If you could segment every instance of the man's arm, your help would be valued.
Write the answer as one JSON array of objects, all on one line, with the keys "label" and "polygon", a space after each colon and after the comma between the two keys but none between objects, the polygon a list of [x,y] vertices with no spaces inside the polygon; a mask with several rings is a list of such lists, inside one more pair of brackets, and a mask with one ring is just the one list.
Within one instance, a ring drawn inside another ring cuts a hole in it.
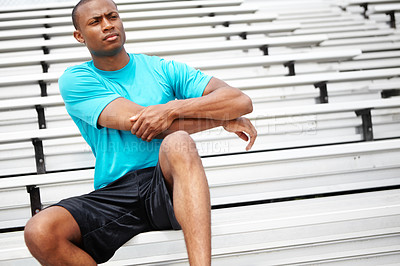
[{"label": "man's arm", "polygon": [[194,133],[220,126],[224,126],[227,131],[235,133],[246,142],[250,136],[250,141],[247,149],[251,148],[255,140],[257,134],[255,129],[249,120],[240,116],[252,111],[252,104],[250,98],[239,90],[231,87],[224,82],[216,78],[212,78],[206,88],[202,97],[183,100],[177,100],[162,104],[147,107],[143,107],[133,102],[123,98],[119,98],[108,104],[99,117],[98,124],[104,127],[112,128],[122,130],[129,130],[138,137],[150,142],[153,138],[162,138],[169,134],[178,130],[183,130],[189,133]]},{"label": "man's arm", "polygon": [[131,132],[144,140],[151,140],[165,129],[170,126],[175,119],[208,119],[222,121],[219,125],[223,125],[223,121],[233,120],[246,114],[252,112],[252,102],[250,98],[238,89],[231,87],[224,82],[216,78],[212,78],[204,90],[203,97],[181,100],[171,101],[164,105],[157,105],[146,107],[138,114],[131,118],[133,124]]},{"label": "man's arm", "polygon": [[[98,118],[98,124],[103,127],[111,128],[120,130],[131,131],[132,127],[132,121],[129,119],[133,116],[139,115],[146,107],[141,106],[131,101],[121,97],[116,99],[106,106]],[[171,133],[180,130],[184,130],[191,134],[216,127],[224,125],[225,121],[221,120],[205,119],[177,119],[173,121],[169,127],[166,125],[164,126],[165,130],[160,130],[161,132],[154,138],[162,138]],[[165,114],[157,118],[160,126],[166,118]],[[166,108],[165,105],[158,105],[158,109]]]}]

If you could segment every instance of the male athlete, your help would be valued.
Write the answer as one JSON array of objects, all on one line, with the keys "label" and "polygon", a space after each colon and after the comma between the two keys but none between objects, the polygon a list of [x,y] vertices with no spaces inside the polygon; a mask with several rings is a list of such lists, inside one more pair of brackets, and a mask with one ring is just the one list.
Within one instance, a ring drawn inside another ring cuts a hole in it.
[{"label": "male athlete", "polygon": [[111,258],[117,249],[134,236],[142,232],[160,230],[183,229],[190,265],[211,265],[211,233],[209,188],[203,167],[194,142],[189,134],[220,126],[249,142],[246,149],[250,149],[255,141],[257,133],[250,121],[242,116],[253,111],[250,98],[237,89],[216,78],[208,76],[184,64],[141,54],[128,54],[124,49],[125,32],[115,3],[111,0],[82,0],[75,7],[72,15],[75,28],[74,36],[76,40],[86,45],[92,56],[92,61],[68,68],[59,80],[60,91],[68,112],[92,150],[96,158],[94,184],[95,190],[88,194],[63,200],[35,215],[25,226],[25,241],[32,255],[43,265],[94,265],[105,262]]}]

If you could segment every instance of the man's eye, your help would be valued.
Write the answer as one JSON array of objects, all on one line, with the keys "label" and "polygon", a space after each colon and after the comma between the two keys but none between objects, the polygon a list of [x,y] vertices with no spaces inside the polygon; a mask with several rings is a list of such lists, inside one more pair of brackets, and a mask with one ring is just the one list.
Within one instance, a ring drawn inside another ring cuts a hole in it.
[{"label": "man's eye", "polygon": [[90,21],[89,24],[90,25],[94,25],[99,21],[95,20],[92,20],[94,21]]}]

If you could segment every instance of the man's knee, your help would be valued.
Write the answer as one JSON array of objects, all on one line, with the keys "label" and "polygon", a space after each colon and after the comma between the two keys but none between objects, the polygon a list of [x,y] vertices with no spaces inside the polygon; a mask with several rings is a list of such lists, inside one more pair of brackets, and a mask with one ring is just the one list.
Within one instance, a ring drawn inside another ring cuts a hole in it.
[{"label": "man's knee", "polygon": [[52,239],[51,221],[45,217],[41,216],[35,216],[30,219],[26,225],[24,230],[24,234],[25,242],[32,255],[36,257],[40,253],[46,253],[51,252],[51,250],[54,246]]},{"label": "man's knee", "polygon": [[51,207],[40,212],[30,219],[26,225],[24,231],[25,242],[28,248],[34,257],[42,257],[47,254],[50,255],[54,250],[58,248],[58,243],[63,240],[70,240],[76,242],[78,238],[77,237],[80,232],[72,233],[77,230],[75,225],[69,216],[71,215],[64,209],[60,207]]},{"label": "man's knee", "polygon": [[187,158],[189,159],[193,156],[198,158],[198,154],[195,142],[187,132],[183,131],[177,131],[167,136],[163,141],[161,147],[161,152],[162,152],[170,156],[175,156]]}]

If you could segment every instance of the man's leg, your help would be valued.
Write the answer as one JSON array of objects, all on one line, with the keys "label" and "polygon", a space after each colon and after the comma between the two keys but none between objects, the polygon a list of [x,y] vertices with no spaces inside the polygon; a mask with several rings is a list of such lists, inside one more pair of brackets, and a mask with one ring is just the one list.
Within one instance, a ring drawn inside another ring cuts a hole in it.
[{"label": "man's leg", "polygon": [[55,206],[46,209],[40,212],[30,219],[25,227],[24,235],[26,244],[32,255],[43,265],[96,265],[95,261],[84,251],[77,246],[81,240],[81,235],[79,227],[72,215],[65,209],[59,206]]},{"label": "man's leg", "polygon": [[164,140],[161,146],[159,158],[159,162],[169,190],[173,195],[173,203],[175,215],[182,228],[184,235],[190,263],[192,266],[197,265],[211,265],[211,240],[210,201],[209,188],[202,163],[197,151],[196,146],[189,134],[183,131],[178,131],[167,136]]}]

